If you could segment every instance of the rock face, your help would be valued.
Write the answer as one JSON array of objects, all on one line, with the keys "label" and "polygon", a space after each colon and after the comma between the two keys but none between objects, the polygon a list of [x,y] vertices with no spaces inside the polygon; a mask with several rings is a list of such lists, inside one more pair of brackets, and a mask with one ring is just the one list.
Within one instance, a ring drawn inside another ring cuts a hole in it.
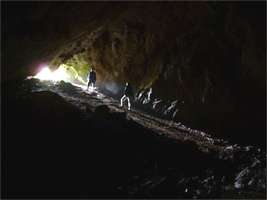
[{"label": "rock face", "polygon": [[[62,63],[68,63],[78,68],[75,62],[84,62],[95,66],[99,79],[99,86],[114,83],[120,87],[126,81],[130,81],[135,87],[137,91],[152,87],[154,96],[166,101],[175,102],[184,102],[182,107],[177,106],[174,120],[182,121],[193,127],[207,130],[214,134],[234,139],[242,137],[245,141],[257,143],[265,139],[265,107],[266,99],[265,95],[266,37],[266,2],[250,3],[188,2],[120,3],[74,3],[66,2],[62,3],[20,4],[18,16],[23,13],[22,20],[16,17],[4,18],[4,24],[7,31],[4,35],[7,39],[4,43],[6,54],[4,61],[9,78],[35,71],[35,63],[39,63],[43,59],[55,67]],[[12,14],[11,10],[15,4],[6,3],[3,7],[7,17]],[[26,49],[14,49],[18,43]],[[11,62],[12,57],[19,58]],[[30,65],[28,69],[24,65]],[[251,132],[257,132],[256,136]],[[35,12],[30,11],[33,7]]]}]

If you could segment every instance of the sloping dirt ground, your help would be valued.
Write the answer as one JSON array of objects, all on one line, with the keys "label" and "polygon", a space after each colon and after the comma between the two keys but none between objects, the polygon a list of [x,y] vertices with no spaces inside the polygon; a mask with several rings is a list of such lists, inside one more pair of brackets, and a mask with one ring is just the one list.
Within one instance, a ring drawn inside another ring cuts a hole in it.
[{"label": "sloping dirt ground", "polygon": [[4,174],[3,178],[5,185],[3,192],[5,197],[44,197],[97,198],[208,198],[266,198],[266,152],[256,147],[248,146],[233,145],[222,139],[216,139],[201,131],[188,128],[181,123],[164,120],[150,115],[134,108],[130,111],[119,107],[119,101],[100,93],[96,90],[91,92],[86,92],[81,88],[65,82],[53,83],[48,81],[42,82],[35,79],[30,79],[22,82],[19,87],[5,86],[3,104],[3,160],[5,164],[3,168]]}]

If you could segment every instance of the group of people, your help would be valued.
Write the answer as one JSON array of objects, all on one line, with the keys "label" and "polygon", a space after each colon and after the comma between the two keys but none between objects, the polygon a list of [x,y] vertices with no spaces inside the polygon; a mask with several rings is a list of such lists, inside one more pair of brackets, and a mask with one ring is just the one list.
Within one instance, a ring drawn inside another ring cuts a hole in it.
[{"label": "group of people", "polygon": [[[124,90],[124,94],[121,99],[120,102],[120,107],[123,107],[124,102],[127,101],[128,110],[132,109],[131,108],[131,101],[130,101],[133,96],[133,90],[131,85],[127,82],[126,82]],[[88,82],[87,89],[88,91],[90,87],[95,88],[96,78],[96,73],[94,68],[91,68],[91,69],[88,75]]]}]

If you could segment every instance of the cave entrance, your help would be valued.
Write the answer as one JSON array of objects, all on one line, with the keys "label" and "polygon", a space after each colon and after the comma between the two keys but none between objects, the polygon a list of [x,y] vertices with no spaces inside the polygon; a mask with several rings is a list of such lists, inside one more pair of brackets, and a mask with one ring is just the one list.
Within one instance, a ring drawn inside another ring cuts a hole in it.
[{"label": "cave entrance", "polygon": [[84,76],[81,76],[73,66],[65,64],[60,64],[58,68],[55,70],[51,70],[49,66],[48,65],[44,65],[41,69],[35,76],[31,77],[32,78],[36,78],[42,81],[51,81],[55,83],[56,82],[62,81],[71,83],[72,84],[79,86],[83,88],[87,85],[86,75],[84,73]]}]

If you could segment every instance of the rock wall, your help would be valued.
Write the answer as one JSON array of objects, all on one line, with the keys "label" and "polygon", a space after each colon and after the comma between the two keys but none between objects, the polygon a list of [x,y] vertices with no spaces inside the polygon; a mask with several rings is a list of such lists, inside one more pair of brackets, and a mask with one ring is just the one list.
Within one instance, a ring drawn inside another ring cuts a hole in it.
[{"label": "rock wall", "polygon": [[[120,86],[126,81],[131,82],[138,91],[149,87],[153,87],[153,95],[164,100],[177,100],[184,103],[175,116],[175,120],[184,122],[196,128],[204,129],[216,134],[239,139],[244,137],[251,141],[255,136],[252,132],[256,131],[257,139],[261,140],[265,138],[265,123],[266,99],[265,95],[266,37],[266,2],[244,2],[240,3],[224,2],[170,2],[116,3],[112,2],[100,3],[76,3],[67,2],[63,3],[20,4],[18,16],[23,15],[22,19],[15,17],[3,20],[7,31],[4,35],[7,39],[4,43],[6,51],[4,55],[4,64],[8,73],[7,77],[36,72],[36,64],[43,60],[49,62],[54,68],[63,63],[69,63],[75,56],[95,67],[97,72],[100,85],[111,83]],[[5,3],[3,8],[10,13],[15,3]]]}]

